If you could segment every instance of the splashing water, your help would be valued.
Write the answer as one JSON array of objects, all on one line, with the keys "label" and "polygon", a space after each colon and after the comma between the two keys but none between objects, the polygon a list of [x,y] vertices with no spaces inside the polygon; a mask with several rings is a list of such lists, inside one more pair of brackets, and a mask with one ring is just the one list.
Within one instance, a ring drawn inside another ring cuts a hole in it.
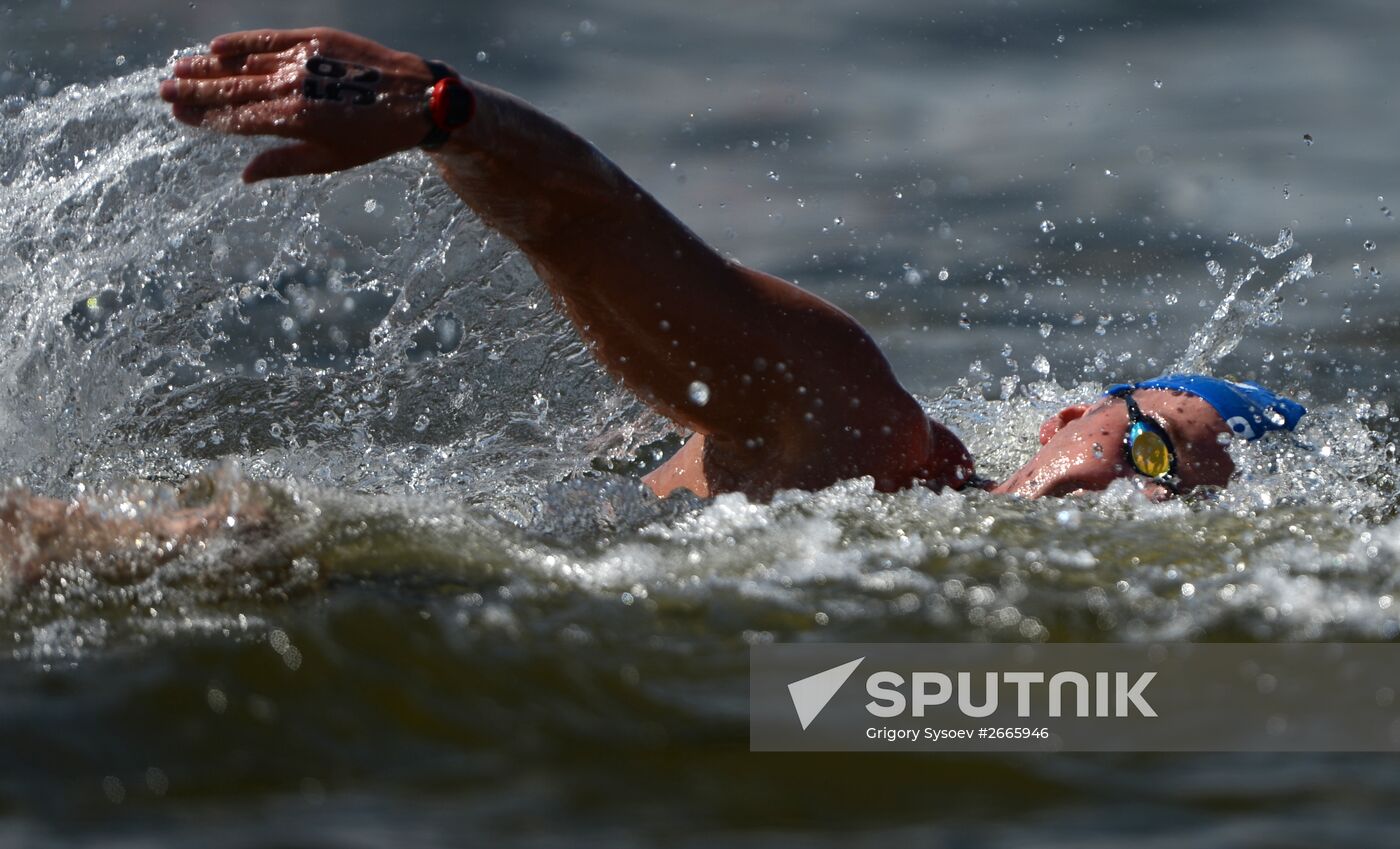
[{"label": "splashing water", "polygon": [[1277,240],[1273,245],[1264,245],[1256,244],[1245,239],[1236,234],[1231,234],[1230,241],[1237,242],[1245,245],[1261,255],[1265,259],[1274,259],[1294,248],[1294,236],[1290,228],[1280,229]]},{"label": "splashing water", "polygon": [[[0,211],[11,225],[0,244],[0,474],[54,494],[68,494],[82,481],[182,477],[216,457],[236,456],[259,477],[285,476],[365,490],[451,491],[459,497],[529,486],[587,466],[589,453],[628,447],[638,439],[639,407],[603,377],[515,249],[477,224],[421,162],[406,155],[345,176],[246,188],[235,177],[252,146],[178,128],[152,94],[159,75],[152,70],[27,105],[12,119],[0,161]],[[554,370],[570,372],[569,381],[548,379]]]},{"label": "splashing water", "polygon": [[[1270,285],[1248,299],[1240,300],[1241,291],[1254,277],[1265,272],[1257,266],[1239,273],[1207,322],[1191,337],[1186,350],[1168,371],[1205,372],[1235,349],[1250,328],[1276,324],[1280,319],[1280,309],[1284,287],[1314,276],[1312,254],[1305,254],[1290,263],[1286,271]],[[1266,259],[1275,259],[1293,248],[1294,238],[1290,230],[1284,228],[1273,246],[1258,246],[1232,234],[1230,239],[1246,245]],[[1223,280],[1226,273],[1221,265],[1212,259],[1209,269],[1211,276]]]}]

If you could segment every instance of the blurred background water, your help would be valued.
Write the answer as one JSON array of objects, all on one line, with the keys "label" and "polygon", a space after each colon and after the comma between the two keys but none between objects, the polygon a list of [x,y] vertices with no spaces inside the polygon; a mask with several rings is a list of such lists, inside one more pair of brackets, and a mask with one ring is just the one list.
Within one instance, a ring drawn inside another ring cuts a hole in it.
[{"label": "blurred background water", "polygon": [[[746,752],[747,645],[762,640],[1394,639],[1400,538],[1395,481],[1396,225],[1396,7],[1380,2],[1025,2],[589,3],[142,2],[55,0],[0,3],[0,462],[0,478],[56,497],[86,496],[116,514],[233,495],[266,499],[278,520],[264,535],[220,542],[170,563],[73,564],[36,586],[7,588],[0,618],[14,645],[0,668],[0,840],[19,845],[555,845],[1289,846],[1397,844],[1400,776],[1390,756],[869,757],[757,755]],[[328,24],[451,62],[467,74],[519,93],[582,132],[722,251],[829,297],[873,330],[905,383],[968,438],[986,473],[1004,474],[1029,455],[1040,418],[1118,378],[1153,376],[1195,351],[1202,366],[1292,390],[1314,409],[1299,436],[1237,451],[1242,479],[1210,503],[1152,505],[1125,486],[1091,498],[1028,504],[973,495],[874,494],[859,481],[758,506],[741,499],[653,501],[630,476],[676,440],[597,370],[517,253],[466,215],[414,154],[342,176],[246,189],[234,177],[258,142],[210,138],[172,125],[152,93],[170,58],[232,28]]]}]

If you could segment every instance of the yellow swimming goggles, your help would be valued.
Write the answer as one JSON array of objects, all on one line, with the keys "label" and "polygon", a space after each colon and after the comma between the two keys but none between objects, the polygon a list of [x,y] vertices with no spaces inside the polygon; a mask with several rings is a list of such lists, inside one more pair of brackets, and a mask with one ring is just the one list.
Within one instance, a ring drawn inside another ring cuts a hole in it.
[{"label": "yellow swimming goggles", "polygon": [[1130,424],[1124,439],[1124,449],[1128,460],[1135,471],[1161,484],[1174,494],[1178,492],[1176,455],[1166,430],[1156,421],[1146,416],[1132,397],[1133,387],[1125,386],[1109,393],[1109,397],[1120,398],[1126,403]]}]

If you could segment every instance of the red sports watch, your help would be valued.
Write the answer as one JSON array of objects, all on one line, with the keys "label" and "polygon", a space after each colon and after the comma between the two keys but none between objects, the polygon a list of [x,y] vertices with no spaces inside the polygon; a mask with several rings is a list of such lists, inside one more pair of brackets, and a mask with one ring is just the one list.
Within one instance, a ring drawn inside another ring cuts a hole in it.
[{"label": "red sports watch", "polygon": [[425,60],[435,82],[425,92],[425,113],[433,127],[420,143],[421,147],[431,150],[439,148],[449,140],[453,131],[469,122],[475,112],[475,98],[470,90],[450,67],[441,62]]}]

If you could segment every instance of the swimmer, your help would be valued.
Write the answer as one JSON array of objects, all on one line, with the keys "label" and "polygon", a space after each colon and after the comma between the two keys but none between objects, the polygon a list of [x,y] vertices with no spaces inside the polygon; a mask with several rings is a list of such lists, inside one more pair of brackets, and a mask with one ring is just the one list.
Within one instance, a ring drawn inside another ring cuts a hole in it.
[{"label": "swimmer", "polygon": [[46,569],[57,564],[80,565],[110,581],[138,580],[156,566],[186,554],[215,536],[236,528],[242,533],[270,526],[271,514],[266,497],[255,487],[231,473],[230,467],[224,467],[187,479],[176,491],[137,497],[111,505],[85,500],[66,502],[19,491],[0,494],[0,572],[27,584],[44,576]]},{"label": "swimmer", "polygon": [[[424,149],[456,194],[486,222],[517,243],[607,369],[647,403],[695,435],[645,482],[661,497],[683,487],[702,497],[735,490],[762,499],[783,488],[817,489],[850,477],[871,476],[881,492],[917,485],[961,488],[977,482],[972,456],[952,432],[926,416],[919,403],[899,384],[881,351],[853,318],[810,292],[721,257],[589,143],[510,93],[459,76],[448,67],[333,29],[245,31],[215,38],[207,55],[180,58],[159,91],[182,123],[228,133],[279,136],[292,142],[256,155],[243,172],[245,182],[343,170],[416,147]],[[1232,433],[1225,420],[1245,416],[1250,436],[1297,421],[1302,409],[1261,389],[1198,377],[1179,377],[1117,389],[1096,403],[1063,409],[1040,429],[1041,452],[994,491],[1034,497],[1100,489],[1117,477],[1143,476],[1157,495],[1226,484],[1233,467],[1219,435]]]},{"label": "swimmer", "polygon": [[331,28],[240,31],[216,37],[207,54],[180,58],[158,91],[179,121],[205,130],[285,140],[251,159],[242,173],[246,183],[351,169],[402,152],[421,149],[462,201],[486,223],[517,244],[602,364],[638,397],[692,435],[676,453],[643,480],[658,497],[684,488],[703,498],[731,491],[766,500],[780,489],[820,489],[843,479],[869,476],[878,491],[977,487],[1025,497],[1056,496],[1102,489],[1117,478],[1138,478],[1150,498],[1226,485],[1234,469],[1224,442],[1295,426],[1303,408],[1258,386],[1182,374],[1114,388],[1095,402],[1062,409],[1041,427],[1039,453],[1000,485],[977,477],[972,455],[951,430],[930,418],[899,382],[869,333],[839,308],[779,278],[723,258],[594,147],[560,123],[509,93],[463,77],[445,65]]}]

